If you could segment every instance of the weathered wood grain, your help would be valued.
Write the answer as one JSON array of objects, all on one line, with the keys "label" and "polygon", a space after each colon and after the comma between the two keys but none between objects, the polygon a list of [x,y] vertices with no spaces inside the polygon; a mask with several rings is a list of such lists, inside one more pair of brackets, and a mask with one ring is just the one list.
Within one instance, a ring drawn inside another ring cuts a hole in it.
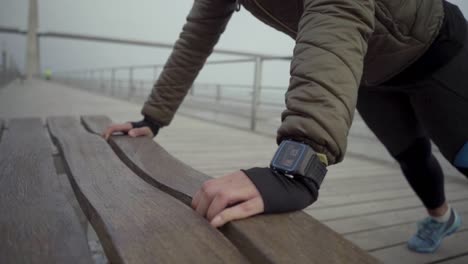
[{"label": "weathered wood grain", "polygon": [[[369,231],[390,226],[418,221],[427,216],[427,213],[423,206],[418,206],[418,207],[372,214],[368,215],[364,215],[356,217],[336,220],[326,221],[325,224],[341,234],[347,235],[352,233],[356,233],[364,231]],[[468,204],[468,200],[453,201],[451,204],[454,208],[465,208]]]},{"label": "weathered wood grain", "polygon": [[[378,261],[330,229],[303,212],[294,213],[277,215],[263,215],[239,221],[232,222],[221,229],[226,236],[254,263],[374,263]],[[184,201],[190,200],[192,195],[198,190],[203,182],[209,177],[190,168],[174,158],[157,144],[149,138],[131,138],[124,136],[113,136],[109,141],[114,149],[125,163],[129,165],[140,176],[156,186],[163,186],[168,190],[176,190],[178,195],[185,195]],[[100,116],[89,116],[81,118],[90,131],[100,134],[110,122],[108,118]]]},{"label": "weathered wood grain", "polygon": [[237,263],[243,263],[247,261],[232,244],[220,233],[194,212],[174,198],[147,184],[122,163],[105,141],[100,137],[84,130],[78,119],[69,117],[48,118],[48,126],[66,161],[66,168],[71,178],[72,186],[77,194],[80,203],[97,233],[104,247],[107,256],[112,263],[218,263],[222,262]]},{"label": "weathered wood grain", "polygon": [[460,256],[455,257],[445,261],[439,262],[437,263],[450,264],[464,264],[468,263],[468,253],[467,253]]},{"label": "weathered wood grain", "polygon": [[[348,194],[326,195],[322,194],[317,202],[313,206],[314,209],[330,208],[351,205],[370,202],[373,201],[385,201],[398,199],[406,197],[415,197],[414,192],[409,186],[400,190],[390,190],[369,192]],[[456,191],[461,190],[466,190],[467,187],[456,183],[446,183],[445,186],[446,192]]]},{"label": "weathered wood grain", "polygon": [[[392,172],[390,170],[386,177],[358,177],[355,179],[349,178],[351,179],[328,180],[324,181],[323,185],[320,190],[323,193],[327,193],[327,195],[339,195],[348,194],[365,193],[383,191],[391,190],[398,191],[404,189],[409,189],[408,183],[405,179],[401,172]],[[449,177],[446,177],[445,182],[448,183],[458,183],[460,180]]]},{"label": "weathered wood grain", "polygon": [[[328,208],[318,208],[316,209],[312,206],[307,210],[312,216],[321,221],[325,221],[342,219],[356,217],[380,212],[393,211],[401,209],[418,207],[423,206],[421,202],[415,195],[408,197],[404,197],[396,199],[390,199],[386,201],[373,201],[351,205],[347,205]],[[456,191],[447,192],[447,199],[450,201],[455,201],[464,199],[468,199],[468,193],[467,188],[462,188]]]},{"label": "weathered wood grain", "polygon": [[0,146],[0,263],[92,263],[91,254],[88,247],[86,236],[82,229],[73,209],[68,203],[63,193],[54,167],[50,140],[40,119],[19,119],[9,121],[9,129],[3,136]]},{"label": "weathered wood grain", "polygon": [[[191,201],[191,197],[195,194],[201,184],[205,181],[212,178],[199,172],[173,158],[168,152],[146,138],[136,138],[130,141],[128,137],[112,137],[109,143],[123,161],[134,171],[147,182],[159,188],[189,205]],[[82,118],[84,124],[91,132],[99,134],[103,127],[110,123],[110,119],[105,117],[93,116],[86,116]],[[150,171],[159,177],[156,178],[145,172]],[[167,172],[170,167],[170,173]]]},{"label": "weathered wood grain", "polygon": [[87,233],[89,223],[86,216],[81,208],[72,188],[67,174],[63,173],[57,172],[59,181],[62,191],[64,194],[68,202],[74,210],[80,224],[81,225],[84,232]]}]

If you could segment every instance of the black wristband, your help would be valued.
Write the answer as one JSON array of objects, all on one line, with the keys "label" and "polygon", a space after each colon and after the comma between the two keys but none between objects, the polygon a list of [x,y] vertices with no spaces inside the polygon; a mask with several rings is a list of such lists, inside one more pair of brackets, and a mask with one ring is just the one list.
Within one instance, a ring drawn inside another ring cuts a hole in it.
[{"label": "black wristband", "polygon": [[264,202],[264,213],[281,213],[299,210],[303,209],[310,205],[317,200],[319,186],[311,179],[304,177],[299,177],[292,179],[274,172],[269,168],[252,168],[247,170],[242,170],[256,186]]},{"label": "black wristband", "polygon": [[161,126],[155,122],[150,119],[149,117],[145,116],[144,115],[144,119],[140,121],[136,122],[129,122],[131,123],[133,128],[149,127],[153,134],[153,136],[156,136],[158,133]]}]

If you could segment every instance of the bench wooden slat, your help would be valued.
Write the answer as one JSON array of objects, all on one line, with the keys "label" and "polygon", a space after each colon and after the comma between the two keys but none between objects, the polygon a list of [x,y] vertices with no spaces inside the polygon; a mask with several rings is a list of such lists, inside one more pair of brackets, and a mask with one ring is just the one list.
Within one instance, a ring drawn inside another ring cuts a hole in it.
[{"label": "bench wooden slat", "polygon": [[[204,181],[212,178],[173,158],[167,151],[157,145],[152,143],[148,144],[148,140],[141,138],[130,140],[126,137],[112,137],[109,143],[117,154],[125,163],[128,166],[147,182],[159,188],[189,205],[192,197]],[[93,133],[99,134],[106,125],[112,123],[107,117],[91,116],[84,116],[82,119],[85,126]],[[153,174],[157,175],[157,179],[144,171],[149,171]],[[170,173],[167,172],[170,167]]]},{"label": "bench wooden slat", "polygon": [[109,260],[113,263],[153,263],[157,262],[166,263],[216,263],[223,262],[242,263],[246,261],[236,248],[216,230],[189,208],[170,196],[146,183],[132,172],[129,168],[122,163],[105,141],[101,137],[87,132],[81,125],[78,119],[69,117],[57,117],[48,119],[48,125],[51,133],[57,142],[65,159],[68,173],[72,176],[72,186],[77,194],[78,199],[88,216],[102,243]]},{"label": "bench wooden slat", "polygon": [[63,193],[54,167],[50,140],[40,119],[24,119],[9,121],[9,129],[3,136],[0,146],[0,263],[93,263],[88,246],[86,235],[81,227],[73,209],[68,203]]},{"label": "bench wooden slat", "polygon": [[[297,212],[288,214],[274,215],[262,215],[244,220],[232,222],[221,229],[226,236],[254,263],[374,263],[378,261],[330,229],[303,212]],[[193,169],[174,158],[155,142],[148,138],[131,138],[124,136],[112,136],[109,142],[121,159],[139,175],[150,183],[159,186],[163,185],[166,189],[175,191],[186,196],[183,200],[190,200],[192,195],[198,190],[203,182],[209,177]],[[87,128],[94,133],[100,134],[106,126],[112,122],[105,116],[86,116],[81,118]]]}]

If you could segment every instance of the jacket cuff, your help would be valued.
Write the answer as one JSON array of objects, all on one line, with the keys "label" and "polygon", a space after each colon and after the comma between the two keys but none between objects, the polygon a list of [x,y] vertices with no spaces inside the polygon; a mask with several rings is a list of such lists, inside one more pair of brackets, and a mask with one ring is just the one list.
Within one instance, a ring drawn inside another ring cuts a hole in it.
[{"label": "jacket cuff", "polygon": [[159,108],[152,105],[148,102],[146,102],[143,107],[140,113],[157,124],[161,127],[168,126],[171,121],[174,115],[169,113],[169,112]]}]

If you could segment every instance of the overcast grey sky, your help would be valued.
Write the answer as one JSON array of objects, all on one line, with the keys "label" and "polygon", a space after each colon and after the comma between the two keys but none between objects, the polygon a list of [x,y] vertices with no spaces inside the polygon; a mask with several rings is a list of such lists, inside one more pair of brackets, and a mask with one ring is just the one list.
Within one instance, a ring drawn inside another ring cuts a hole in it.
[{"label": "overcast grey sky", "polygon": [[[118,37],[142,40],[167,42],[173,43],[177,38],[193,1],[189,0],[73,0],[39,0],[40,31],[56,31]],[[94,65],[94,67],[164,63],[170,50],[159,51],[149,48],[103,44],[88,42],[51,39],[41,39],[41,56],[43,68],[62,69],[80,69]],[[243,9],[235,14],[217,47],[225,49],[252,51],[282,55],[290,55],[294,46],[294,41],[285,35],[264,25]],[[26,29],[28,0],[0,0],[0,25],[16,27]],[[25,48],[24,37],[0,34],[0,45],[4,45],[8,51],[12,52],[19,65],[23,67]],[[450,0],[458,4],[468,17],[468,0]],[[269,68],[280,68],[288,73],[286,65],[277,66],[272,64]]]}]

